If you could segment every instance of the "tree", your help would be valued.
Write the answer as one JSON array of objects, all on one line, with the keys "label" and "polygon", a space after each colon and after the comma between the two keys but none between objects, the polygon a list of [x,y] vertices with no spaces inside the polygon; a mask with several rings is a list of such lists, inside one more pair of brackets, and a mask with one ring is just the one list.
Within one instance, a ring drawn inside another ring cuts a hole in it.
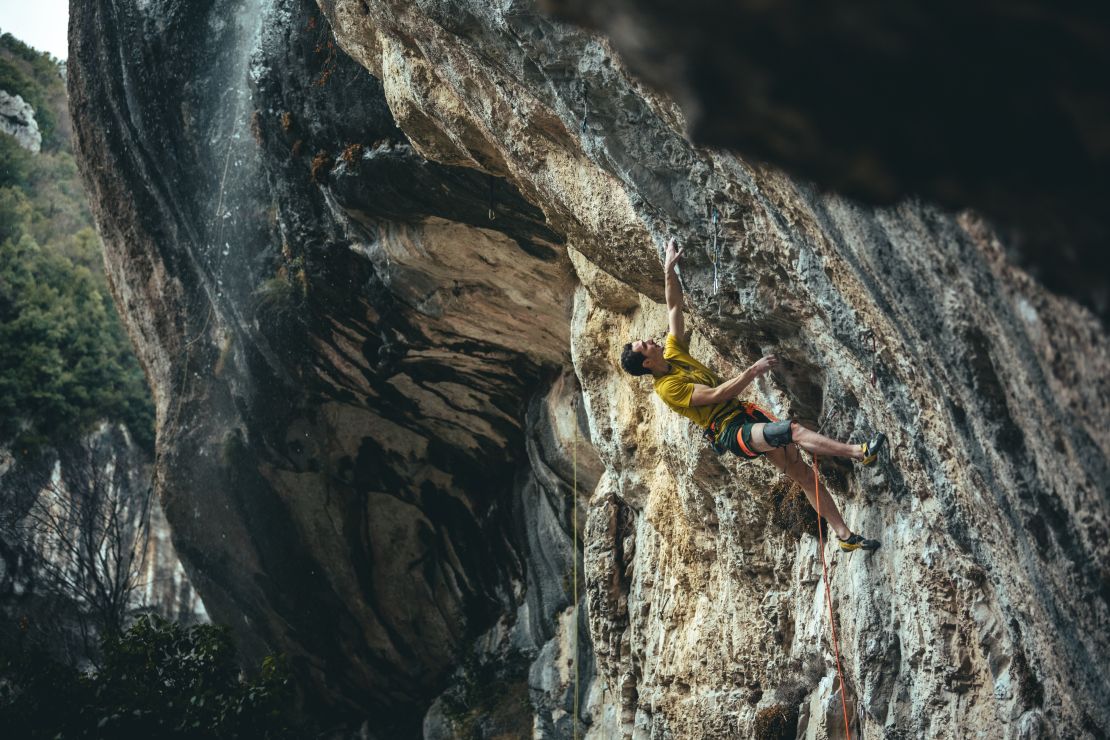
[{"label": "tree", "polygon": [[94,636],[115,637],[122,632],[138,587],[146,551],[152,493],[148,484],[138,490],[132,489],[124,461],[118,459],[109,434],[93,434],[87,444],[75,446],[60,460],[45,490],[32,501],[25,515],[8,523],[5,539],[18,541],[31,556],[32,589],[40,595],[75,603],[77,622],[86,656],[93,656]]},{"label": "tree", "polygon": [[66,443],[106,418],[126,423],[135,440],[148,451],[153,448],[153,413],[142,372],[130,350],[129,342],[112,310],[105,287],[98,286],[91,272],[64,256],[43,248],[26,232],[17,241],[0,242],[0,444],[14,439],[16,448],[34,448],[50,443]]}]

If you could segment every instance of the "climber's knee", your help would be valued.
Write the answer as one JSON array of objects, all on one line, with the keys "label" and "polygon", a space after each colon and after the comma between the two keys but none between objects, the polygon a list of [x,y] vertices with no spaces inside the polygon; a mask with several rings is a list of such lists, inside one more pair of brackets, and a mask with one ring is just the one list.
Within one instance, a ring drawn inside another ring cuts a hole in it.
[{"label": "climber's knee", "polygon": [[763,429],[763,435],[764,439],[768,445],[774,448],[782,448],[789,444],[793,441],[793,435],[792,426],[794,422],[786,420],[767,423]]},{"label": "climber's knee", "polygon": [[786,449],[771,449],[761,454],[774,464],[780,471],[787,474],[790,466],[790,461]]}]

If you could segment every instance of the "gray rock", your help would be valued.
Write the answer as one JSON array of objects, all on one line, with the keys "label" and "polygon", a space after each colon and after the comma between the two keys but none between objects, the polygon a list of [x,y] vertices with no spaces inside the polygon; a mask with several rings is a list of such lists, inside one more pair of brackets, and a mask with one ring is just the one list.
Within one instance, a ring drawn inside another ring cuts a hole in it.
[{"label": "gray rock", "polygon": [[[81,509],[82,500],[90,495],[102,496],[105,503],[94,515],[71,522],[75,528],[111,515],[122,525],[122,545],[134,544],[137,559],[131,571],[134,585],[123,608],[125,621],[140,613],[150,612],[188,624],[207,621],[206,612],[173,547],[170,532],[159,501],[149,497],[153,464],[147,452],[133,442],[125,427],[104,422],[79,439],[56,448],[45,448],[28,455],[26,450],[0,448],[0,489],[4,495],[0,512],[0,611],[13,622],[26,617],[28,629],[35,640],[46,644],[60,656],[77,661],[88,659],[88,645],[80,637],[79,613],[85,596],[60,585],[47,572],[69,571],[75,564],[77,535],[65,528],[63,523]],[[107,577],[127,553],[123,550],[118,561],[106,543],[103,563],[97,571]],[[116,543],[110,533],[101,531],[107,543]],[[44,522],[44,512],[50,512],[55,524]],[[83,626],[97,628],[95,617]],[[142,537],[130,534],[141,527]]]},{"label": "gray rock", "polygon": [[937,6],[913,1],[881,5],[853,0],[819,8],[805,2],[780,0],[772,5],[691,0],[679,12],[669,3],[638,0],[540,0],[543,8],[606,35],[633,73],[648,86],[666,92],[682,106],[691,139],[699,145],[728,148],[812,182],[822,189],[885,207],[915,196],[954,210],[973,207],[1013,235],[1003,241],[1008,254],[1053,291],[1071,296],[1098,313],[1105,324],[1110,318],[1110,263],[1103,248],[1110,236],[1110,219],[1101,204],[1110,198],[1108,143],[1110,92],[1099,70],[1110,66],[1110,21],[1095,4],[1063,8],[1052,3]]},{"label": "gray rock", "polygon": [[[565,733],[569,652],[578,652],[585,677],[580,727],[594,736],[747,737],[760,710],[776,702],[805,707],[804,731],[824,733],[835,674],[815,539],[774,525],[783,487],[768,464],[716,459],[692,429],[616,366],[622,344],[665,327],[659,256],[668,233],[688,247],[682,270],[694,353],[729,374],[771,350],[783,357],[782,369],[750,391],[764,405],[857,441],[877,428],[891,435],[891,454],[877,470],[827,463],[821,467],[850,524],[885,544],[874,556],[828,554],[851,717],[857,734],[944,737],[956,732],[1017,735],[1025,713],[1042,710],[1062,736],[1108,728],[1106,555],[1110,351],[1103,326],[1089,311],[1047,290],[1009,263],[999,237],[973,213],[951,214],[915,200],[876,210],[796,183],[778,171],[690,144],[679,107],[634,79],[606,39],[543,17],[529,4],[323,0],[320,8],[291,0],[238,7],[102,1],[76,8],[68,82],[78,145],[117,298],[154,387],[158,410],[158,484],[179,549],[214,619],[235,626],[249,660],[277,649],[293,657],[308,706],[392,737],[420,734],[423,715],[471,656],[526,655],[534,732]],[[575,427],[594,450],[580,457],[581,556],[568,543],[567,447]],[[580,556],[586,585],[576,614],[559,579]],[[475,726],[492,734],[499,720],[492,712]],[[174,65],[147,54],[169,49]]]},{"label": "gray rock", "polygon": [[13,137],[21,147],[35,153],[39,153],[41,149],[42,137],[35,119],[35,112],[32,106],[19,95],[12,95],[0,89],[0,131]]}]

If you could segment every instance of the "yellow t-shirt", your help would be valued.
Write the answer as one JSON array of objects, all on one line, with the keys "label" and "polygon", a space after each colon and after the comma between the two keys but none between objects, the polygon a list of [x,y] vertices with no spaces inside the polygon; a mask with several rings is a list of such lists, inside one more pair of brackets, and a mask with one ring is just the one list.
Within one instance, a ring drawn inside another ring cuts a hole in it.
[{"label": "yellow t-shirt", "polygon": [[719,377],[691,356],[688,351],[688,343],[668,333],[665,341],[664,358],[671,366],[671,371],[664,375],[654,379],[654,390],[668,406],[703,429],[707,428],[716,415],[727,409],[734,409],[733,413],[721,415],[719,428],[723,428],[724,424],[742,409],[742,405],[734,399],[717,404],[691,407],[690,403],[695,383],[714,388],[720,381]]}]

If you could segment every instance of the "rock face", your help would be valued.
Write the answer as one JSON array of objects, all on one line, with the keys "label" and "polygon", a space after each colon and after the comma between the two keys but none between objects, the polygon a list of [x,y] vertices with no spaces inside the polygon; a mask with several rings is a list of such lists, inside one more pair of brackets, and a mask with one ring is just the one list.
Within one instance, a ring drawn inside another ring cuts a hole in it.
[{"label": "rock face", "polygon": [[[44,574],[43,559],[48,559],[58,568],[73,574],[72,561],[80,537],[65,529],[66,524],[76,526],[110,516],[123,526],[119,541],[107,534],[104,540],[126,546],[136,541],[135,587],[124,609],[148,611],[187,623],[207,620],[203,604],[189,581],[170,541],[169,527],[159,505],[149,497],[152,468],[149,454],[134,443],[123,425],[103,423],[78,441],[28,457],[24,451],[0,448],[0,491],[4,492],[3,511],[0,515],[0,608],[11,623],[23,622],[21,630],[79,661],[88,657],[79,639],[77,617],[71,610],[77,596],[66,589],[68,599],[60,599],[51,587],[49,574]],[[113,555],[107,548],[97,572],[106,581],[128,554]],[[83,502],[95,498],[102,502],[94,515],[79,516]],[[51,512],[52,521],[44,523],[43,512]],[[133,539],[138,528],[146,542]]]},{"label": "rock face", "polygon": [[34,113],[34,108],[19,95],[12,95],[0,89],[0,132],[10,135],[24,148],[34,153],[38,153],[41,149],[42,139]]},{"label": "rock face", "polygon": [[139,581],[142,587],[136,595],[135,606],[152,609],[166,618],[187,624],[209,622],[208,615],[200,596],[191,584],[172,543],[172,532],[159,502],[154,499],[150,511],[150,519],[145,548],[145,557]]},{"label": "rock face", "polygon": [[[571,445],[576,421],[568,349],[574,278],[560,235],[545,224],[542,212],[499,177],[429,161],[414,152],[391,118],[378,81],[339,50],[315,5],[292,2],[196,5],[99,2],[75,7],[68,81],[82,164],[106,246],[107,273],[154,389],[158,430],[157,487],[178,548],[213,620],[237,628],[248,664],[273,651],[285,652],[304,682],[306,706],[357,723],[369,716],[382,737],[411,736],[463,656],[535,653],[575,624],[571,586]],[[539,728],[568,725],[565,681],[535,695]],[[579,467],[585,496],[601,474],[595,458]]]},{"label": "rock face", "polygon": [[[877,211],[797,183],[778,171],[690,144],[680,108],[633,78],[606,39],[545,18],[527,3],[347,1],[200,4],[96,2],[75,6],[68,81],[84,175],[93,197],[114,292],[154,387],[158,411],[157,485],[180,552],[214,619],[237,628],[251,658],[274,649],[290,654],[310,708],[325,708],[384,737],[461,732],[569,736],[574,708],[572,653],[578,654],[579,721],[593,737],[738,737],[779,721],[810,737],[839,736],[842,720],[819,562],[808,514],[767,463],[716,458],[689,426],[617,367],[622,344],[665,328],[660,256],[668,232],[687,246],[683,272],[694,353],[728,374],[772,350],[784,364],[750,391],[762,404],[853,440],[883,428],[892,440],[890,459],[873,471],[823,461],[821,469],[850,524],[885,544],[874,556],[827,554],[854,736],[1097,736],[1110,731],[1110,684],[1099,669],[1110,654],[1110,572],[1107,561],[1110,352],[1103,327],[1089,311],[1044,289],[1010,263],[998,238],[977,216],[910,201]],[[507,667],[515,654],[528,662],[529,717],[509,717],[503,704],[466,718],[451,697],[468,697],[468,656]],[[573,481],[578,482],[586,589],[573,610]]]},{"label": "rock face", "polygon": [[690,137],[700,145],[726,147],[777,165],[828,190],[883,206],[916,196],[956,210],[973,206],[1007,230],[1006,251],[1054,291],[1070,295],[1097,312],[1105,324],[1110,317],[1110,264],[1104,246],[1110,238],[1110,218],[1101,206],[1110,196],[1110,90],[1101,71],[1110,65],[1110,16],[1094,3],[1065,7],[1050,3],[938,5],[910,0],[879,4],[853,0],[818,8],[804,2],[735,3],[695,0],[676,12],[671,3],[647,0],[595,3],[584,0],[542,0],[543,8],[605,33],[636,76],[672,96],[687,114]]}]

